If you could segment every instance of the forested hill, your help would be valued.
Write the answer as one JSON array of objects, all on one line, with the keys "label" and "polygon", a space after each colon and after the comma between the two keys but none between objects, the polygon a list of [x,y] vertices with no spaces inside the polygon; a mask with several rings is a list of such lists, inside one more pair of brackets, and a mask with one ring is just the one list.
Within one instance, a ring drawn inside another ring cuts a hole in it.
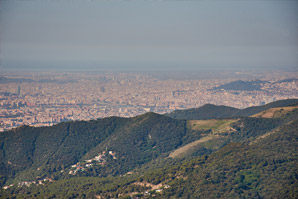
[{"label": "forested hill", "polygon": [[232,107],[224,106],[219,106],[208,104],[205,105],[201,107],[197,108],[182,110],[177,110],[167,114],[164,115],[177,119],[193,120],[212,119],[228,118],[237,117],[245,117],[253,115],[262,111],[267,110],[271,108],[289,106],[297,105],[298,103],[298,99],[288,99],[286,100],[281,100],[266,104],[266,105],[250,107],[243,109],[237,109]]},{"label": "forested hill", "polygon": [[[297,198],[297,140],[298,106],[295,107],[284,107],[270,112],[279,112],[272,117],[268,117],[268,112],[249,117],[202,120],[180,120],[153,113],[148,113],[132,118],[111,117],[97,120],[65,122],[51,127],[35,127],[23,126],[0,134],[0,169],[1,185],[0,198],[174,198]],[[281,104],[294,104],[295,100],[290,100]]]},{"label": "forested hill", "polygon": [[[122,174],[157,157],[162,153],[167,152],[176,148],[182,144],[182,138],[186,133],[186,122],[177,120],[153,113],[147,113],[138,117],[130,118],[123,118],[113,117],[85,122],[85,121],[68,122],[49,127],[36,128],[27,126],[23,126],[0,134],[0,145],[1,165],[0,170],[1,180],[1,184],[5,183],[7,179],[15,178],[24,180],[28,180],[35,176],[47,176],[86,159],[91,159],[106,151],[112,151],[115,157],[107,167],[99,167],[97,173],[103,176]],[[110,161],[103,158],[103,162]]]},{"label": "forested hill", "polygon": [[[250,123],[242,119],[239,127],[245,125],[246,127],[237,132],[248,137],[241,142],[235,142],[228,144],[212,154],[184,159],[174,159],[164,158],[149,162],[142,167],[134,171],[130,175],[100,178],[99,177],[77,176],[56,179],[56,181],[47,183],[41,185],[19,186],[13,186],[1,191],[0,196],[3,198],[13,198],[16,196],[19,198],[266,198],[288,198],[292,199],[297,198],[298,192],[297,164],[298,164],[297,146],[298,134],[298,110],[290,113],[270,128],[270,124],[274,120],[260,120],[257,118],[250,118]],[[254,127],[257,129],[264,127],[257,135],[250,134]],[[134,118],[142,120],[150,115],[159,118],[158,116],[149,114],[142,117],[144,118]]]},{"label": "forested hill", "polygon": [[150,176],[144,176],[145,181],[172,185],[160,194],[156,194],[156,198],[291,198],[293,199],[298,197],[298,155],[297,151],[298,141],[298,119],[283,126],[275,131],[260,137],[250,142],[240,143],[232,143],[224,147],[220,150],[212,154],[208,157],[192,159],[184,162],[179,165],[153,171]]}]

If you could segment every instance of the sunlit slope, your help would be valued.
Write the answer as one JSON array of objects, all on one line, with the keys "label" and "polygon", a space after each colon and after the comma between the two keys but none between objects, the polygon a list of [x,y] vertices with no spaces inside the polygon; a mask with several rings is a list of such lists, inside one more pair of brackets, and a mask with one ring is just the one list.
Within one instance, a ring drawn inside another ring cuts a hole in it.
[{"label": "sunlit slope", "polygon": [[297,106],[291,106],[289,107],[281,107],[269,109],[258,114],[254,116],[246,118],[230,119],[222,119],[200,120],[191,120],[187,121],[187,127],[190,132],[194,131],[200,133],[200,137],[194,141],[188,143],[178,148],[170,153],[168,157],[175,158],[181,158],[196,154],[197,155],[202,154],[206,154],[210,153],[219,149],[225,145],[231,142],[248,141],[258,140],[266,137],[280,130],[280,125],[282,125],[297,119],[298,111]]},{"label": "sunlit slope", "polygon": [[168,184],[171,184],[171,188],[166,190],[157,197],[162,198],[170,196],[171,198],[180,197],[182,198],[190,196],[194,198],[297,198],[298,192],[298,181],[297,177],[298,155],[297,151],[298,141],[298,120],[294,120],[288,124],[284,125],[275,132],[255,142],[235,143],[227,145],[210,156],[207,160],[189,161],[189,163],[181,166],[175,170],[169,169],[168,172],[172,174],[174,173],[181,178],[172,178]]},{"label": "sunlit slope", "polygon": [[238,121],[235,119],[217,120],[214,119],[210,120],[191,120],[187,121],[187,128],[194,131],[203,132],[201,138],[185,145],[170,153],[168,156],[172,158],[183,157],[191,155],[197,151],[201,149],[205,149],[207,153],[208,150],[213,151],[218,149],[228,140],[223,136],[219,134],[223,133],[227,133],[226,134],[237,131],[232,127],[233,122],[234,123]]},{"label": "sunlit slope", "polygon": [[225,119],[217,120],[214,119],[210,120],[189,120],[187,124],[188,124],[187,127],[193,130],[207,130],[211,129],[213,133],[222,133],[226,132],[235,131],[235,129],[233,129],[231,124],[236,122],[238,120],[234,119]]},{"label": "sunlit slope", "polygon": [[261,112],[253,115],[250,117],[254,117],[269,118],[279,118],[284,116],[291,111],[296,110],[294,109],[298,109],[298,106],[291,106],[287,107],[283,107],[271,108],[267,110]]}]

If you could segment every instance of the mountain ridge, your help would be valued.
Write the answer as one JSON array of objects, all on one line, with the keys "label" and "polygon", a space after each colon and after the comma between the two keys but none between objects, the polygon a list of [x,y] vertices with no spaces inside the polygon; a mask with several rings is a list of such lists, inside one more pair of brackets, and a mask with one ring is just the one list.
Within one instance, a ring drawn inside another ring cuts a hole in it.
[{"label": "mountain ridge", "polygon": [[228,118],[243,117],[247,117],[268,109],[271,108],[287,106],[293,106],[298,104],[298,99],[288,99],[284,100],[281,100],[269,103],[265,105],[257,106],[250,107],[242,109],[233,108],[228,106],[207,104],[202,106],[198,108],[195,108],[183,110],[176,110],[170,113],[165,114],[166,116],[171,117],[177,119],[196,120],[207,119],[221,119]]}]

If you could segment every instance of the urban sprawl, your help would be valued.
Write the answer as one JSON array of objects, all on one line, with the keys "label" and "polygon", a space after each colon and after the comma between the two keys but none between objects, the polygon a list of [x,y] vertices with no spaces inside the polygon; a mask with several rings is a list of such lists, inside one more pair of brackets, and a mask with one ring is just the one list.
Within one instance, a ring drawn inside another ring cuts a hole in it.
[{"label": "urban sprawl", "polygon": [[251,106],[256,106],[282,99],[293,98],[298,98],[297,84],[297,80],[289,81],[279,81],[288,78],[295,78],[296,74],[283,72],[265,75],[258,77],[267,82],[261,84],[261,89],[248,91],[246,90],[237,90],[213,89],[219,86],[238,80],[239,77],[232,76],[228,78],[215,79],[211,78],[197,79],[185,79],[157,78],[150,74],[128,73],[46,73],[32,72],[29,76],[22,77],[19,73],[14,75],[10,74],[2,77],[5,81],[0,82],[0,131],[6,130],[23,125],[38,126],[49,126],[61,122],[71,120],[88,120],[102,118],[111,116],[132,117],[147,112],[165,113],[180,109],[196,108],[208,103],[210,104],[231,106],[237,108],[243,108]]}]

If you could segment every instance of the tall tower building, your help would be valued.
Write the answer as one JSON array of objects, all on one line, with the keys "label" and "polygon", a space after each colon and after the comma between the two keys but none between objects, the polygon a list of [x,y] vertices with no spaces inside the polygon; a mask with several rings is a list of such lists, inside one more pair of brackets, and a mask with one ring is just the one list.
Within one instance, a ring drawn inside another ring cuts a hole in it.
[{"label": "tall tower building", "polygon": [[103,85],[100,90],[100,91],[104,93],[105,91],[105,87]]},{"label": "tall tower building", "polygon": [[17,90],[17,94],[19,97],[21,93],[21,89],[19,85],[18,86]]}]

